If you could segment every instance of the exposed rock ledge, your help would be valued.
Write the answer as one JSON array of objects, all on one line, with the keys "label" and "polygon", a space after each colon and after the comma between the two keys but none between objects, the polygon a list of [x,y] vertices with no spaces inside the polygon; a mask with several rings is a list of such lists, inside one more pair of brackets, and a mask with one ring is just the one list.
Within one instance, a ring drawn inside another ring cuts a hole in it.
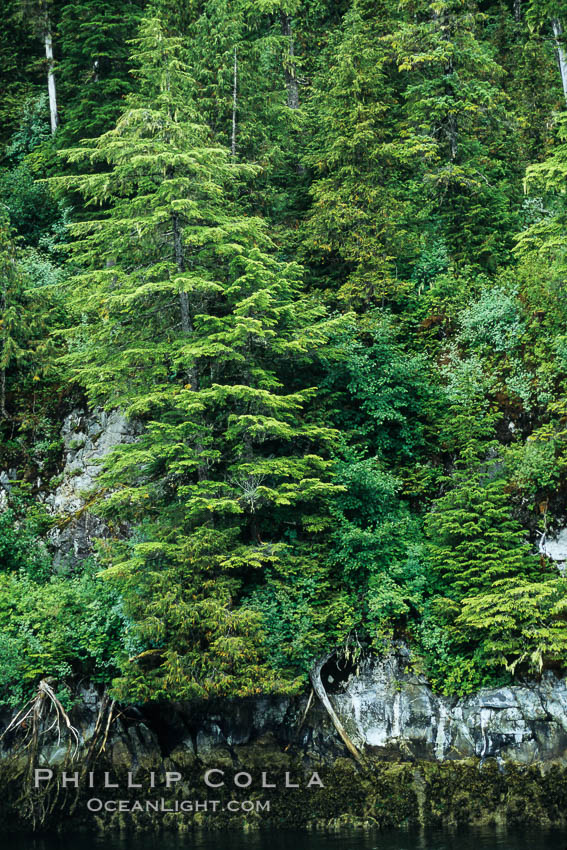
[{"label": "exposed rock ledge", "polygon": [[116,446],[133,441],[138,430],[117,411],[106,412],[99,409],[92,411],[76,409],[65,418],[61,430],[64,446],[63,467],[58,485],[44,499],[46,506],[58,519],[58,524],[49,532],[48,541],[55,554],[56,560],[70,554],[77,558],[84,558],[91,553],[94,538],[107,536],[107,529],[104,523],[87,509],[89,493],[100,470],[100,461]]},{"label": "exposed rock ledge", "polygon": [[483,689],[473,695],[458,699],[434,695],[425,677],[412,673],[408,649],[402,647],[396,654],[376,662],[366,661],[357,675],[349,678],[343,691],[332,696],[334,705],[354,741],[366,751],[385,756],[395,756],[399,759],[429,759],[498,758],[526,764],[542,761],[559,760],[567,765],[567,681],[550,672],[545,673],[540,682],[493,689]]},{"label": "exposed rock ledge", "polygon": [[[17,748],[17,736],[4,738],[0,774],[4,794],[0,802],[0,829],[9,822],[21,829],[30,828],[29,812],[47,812],[46,817],[35,821],[36,828],[162,829],[259,827],[263,825],[312,827],[345,825],[370,826],[489,824],[542,826],[565,825],[567,768],[567,687],[565,681],[549,673],[537,684],[485,690],[460,700],[435,696],[424,678],[411,671],[407,648],[401,647],[383,660],[368,660],[341,682],[342,673],[329,664],[322,674],[335,710],[366,757],[360,765],[349,756],[322,706],[315,701],[305,717],[308,694],[295,699],[271,697],[226,700],[197,705],[166,703],[119,710],[100,719],[101,697],[96,687],[83,687],[71,716],[82,740],[79,756],[71,769],[68,746],[53,731],[32,762],[36,766],[50,766],[55,771],[95,768],[98,778],[107,770],[120,784],[92,792],[82,779],[78,791],[71,787],[51,797],[38,797],[31,786],[27,752]],[[222,803],[218,815],[194,814],[181,820],[177,814],[119,814],[115,807],[95,816],[89,810],[88,797],[131,799],[146,796],[201,800],[210,790],[203,786],[203,775],[212,766],[228,779],[237,771],[249,771],[256,784],[239,792],[247,800],[265,799],[267,793],[257,786],[263,771],[270,775],[271,810],[260,817],[246,813],[229,815],[224,804],[236,793],[229,781],[213,793]],[[152,791],[129,791],[125,784],[128,770],[146,785],[148,774],[158,777]],[[182,780],[173,792],[167,788],[164,771],[177,771]],[[304,780],[315,769],[325,786],[309,790]],[[97,729],[109,732],[95,763],[89,758],[98,746]],[[293,776],[297,786],[286,786],[286,775]],[[0,717],[0,728],[7,726],[8,716]]]},{"label": "exposed rock ledge", "polygon": [[[342,682],[337,681],[341,674],[330,663],[323,671],[331,702],[356,746],[371,759],[403,762],[475,759],[481,762],[490,759],[527,765],[548,762],[567,764],[567,681],[548,671],[539,682],[484,690],[460,699],[435,695],[424,676],[412,672],[408,648],[401,646],[393,654],[381,659],[368,659]],[[291,749],[300,757],[331,762],[337,757],[349,755],[321,705],[314,701],[302,723],[308,699],[306,695],[298,698],[270,697],[223,700],[198,705],[168,703],[121,710],[119,722],[113,723],[106,752],[120,751],[122,761],[127,751],[132,764],[153,753],[169,757],[176,750],[204,760],[218,754],[232,755],[234,748],[249,746],[268,735],[276,748]],[[72,713],[85,747],[90,743],[101,702],[96,688],[90,687],[80,691],[80,704]],[[56,763],[65,756],[65,746],[46,746],[42,754],[45,761]]]},{"label": "exposed rock ledge", "polygon": [[[322,677],[334,679],[330,700],[353,741],[363,753],[374,758],[410,762],[421,760],[440,761],[468,759],[510,761],[522,764],[557,762],[567,765],[567,681],[548,671],[538,683],[483,690],[461,699],[435,695],[424,676],[412,672],[409,651],[403,646],[383,659],[368,659],[341,684],[337,684],[337,671],[329,667]],[[218,750],[230,751],[232,746],[250,744],[269,732],[282,747],[291,743],[306,755],[331,759],[347,753],[321,706],[317,703],[311,708],[301,729],[297,728],[307,700],[265,699],[233,700],[217,706],[190,723],[191,731],[173,745],[187,747],[198,756]],[[169,719],[162,730],[174,740],[180,715],[168,711]]]}]

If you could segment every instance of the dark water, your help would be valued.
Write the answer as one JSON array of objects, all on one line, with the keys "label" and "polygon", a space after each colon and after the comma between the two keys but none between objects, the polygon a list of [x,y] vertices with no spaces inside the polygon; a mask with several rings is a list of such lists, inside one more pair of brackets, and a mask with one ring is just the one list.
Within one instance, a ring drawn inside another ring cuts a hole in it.
[{"label": "dark water", "polygon": [[567,850],[567,830],[539,832],[507,832],[490,829],[448,832],[409,832],[400,830],[388,832],[347,832],[311,834],[286,830],[248,834],[242,833],[214,833],[174,835],[99,838],[83,834],[39,838],[3,838],[1,850]]}]

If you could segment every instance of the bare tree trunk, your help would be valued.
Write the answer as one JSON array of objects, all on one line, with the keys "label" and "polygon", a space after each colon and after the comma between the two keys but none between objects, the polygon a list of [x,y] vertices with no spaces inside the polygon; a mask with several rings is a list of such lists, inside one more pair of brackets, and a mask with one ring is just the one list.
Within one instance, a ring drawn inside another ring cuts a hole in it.
[{"label": "bare tree trunk", "polygon": [[330,717],[336,730],[350,753],[361,764],[362,758],[358,750],[348,735],[330,702],[321,678],[321,672],[323,667],[330,659],[334,653],[330,653],[315,663],[310,672],[310,678],[314,692],[318,696]]},{"label": "bare tree trunk", "polygon": [[237,105],[237,76],[238,72],[237,55],[236,46],[234,49],[234,66],[233,89],[233,100],[232,123],[231,150],[232,156],[236,157],[236,127]]},{"label": "bare tree trunk", "polygon": [[552,26],[555,42],[562,84],[565,99],[567,103],[567,57],[563,42],[563,30],[561,22],[557,17],[552,20]]},{"label": "bare tree trunk", "polygon": [[522,4],[521,0],[514,0],[513,5],[513,12],[515,21],[518,23],[521,21],[522,13]]},{"label": "bare tree trunk", "polygon": [[456,160],[458,152],[458,135],[457,122],[455,116],[451,115],[448,120],[447,129],[447,133],[449,141],[451,158],[452,162]]},{"label": "bare tree trunk", "polygon": [[46,13],[45,21],[44,40],[47,63],[47,76],[51,129],[53,135],[58,127],[58,118],[55,77],[54,70],[54,59],[50,20]]},{"label": "bare tree trunk", "polygon": [[287,104],[290,109],[299,109],[299,89],[297,80],[295,60],[294,59],[294,49],[293,34],[291,24],[291,17],[282,11],[280,15],[282,34],[289,39],[289,49],[288,56],[284,64],[284,69],[287,91]]}]

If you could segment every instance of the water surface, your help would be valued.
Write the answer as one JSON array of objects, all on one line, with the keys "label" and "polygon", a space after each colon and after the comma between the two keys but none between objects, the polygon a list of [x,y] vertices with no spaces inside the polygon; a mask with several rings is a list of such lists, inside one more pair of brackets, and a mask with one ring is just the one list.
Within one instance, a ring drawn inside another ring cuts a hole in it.
[{"label": "water surface", "polygon": [[219,832],[149,835],[125,837],[115,836],[96,837],[85,834],[67,834],[63,836],[2,838],[2,850],[567,850],[567,830],[535,831],[503,831],[488,828],[460,831],[405,831],[401,830],[360,832],[310,833],[287,830],[268,830],[252,834]]}]

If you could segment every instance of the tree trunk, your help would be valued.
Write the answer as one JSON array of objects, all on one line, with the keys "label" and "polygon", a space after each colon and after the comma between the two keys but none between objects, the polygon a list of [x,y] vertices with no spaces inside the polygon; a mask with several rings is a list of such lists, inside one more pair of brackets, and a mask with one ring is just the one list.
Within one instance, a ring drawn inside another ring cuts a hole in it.
[{"label": "tree trunk", "polygon": [[299,105],[299,91],[296,73],[296,67],[294,57],[294,46],[292,29],[290,16],[282,11],[280,15],[282,34],[289,39],[289,47],[288,56],[285,61],[284,68],[287,92],[287,104],[290,109],[298,109]]},{"label": "tree trunk", "polygon": [[237,76],[238,70],[236,46],[234,49],[234,66],[233,89],[233,100],[232,123],[231,150],[232,156],[236,157],[236,127],[237,105]]},{"label": "tree trunk", "polygon": [[329,653],[314,664],[310,672],[310,678],[314,692],[318,696],[330,717],[336,730],[350,753],[360,763],[362,763],[362,757],[358,750],[348,735],[332,706],[323,684],[321,677],[321,671],[324,666],[335,653]]},{"label": "tree trunk", "polygon": [[[6,409],[6,369],[4,365],[0,370],[0,418],[9,418]],[[0,306],[0,315],[5,314],[7,307],[7,279],[6,281],[7,269],[3,275]],[[2,342],[2,348],[0,354],[3,359],[5,355],[6,339],[6,330],[4,329],[1,342]]]},{"label": "tree trunk", "polygon": [[455,116],[451,115],[448,120],[447,129],[447,133],[449,141],[451,161],[455,161],[458,153],[458,135],[457,122]]},{"label": "tree trunk", "polygon": [[54,68],[54,61],[51,28],[49,17],[46,14],[45,21],[44,40],[47,63],[47,78],[50,113],[51,133],[55,134],[58,124],[58,117]]},{"label": "tree trunk", "polygon": [[522,5],[521,0],[514,0],[513,4],[513,8],[514,18],[517,23],[521,22],[522,14]]},{"label": "tree trunk", "polygon": [[[186,270],[184,250],[180,225],[178,215],[173,212],[172,217],[175,260],[178,273],[183,274]],[[182,332],[184,336],[189,336],[193,331],[188,293],[180,290],[179,294],[181,322]],[[187,368],[186,373],[186,380],[191,389],[196,391],[199,387],[199,376],[196,368]],[[203,463],[199,463],[197,472],[199,480],[203,480],[206,475],[206,470]],[[197,442],[195,449],[197,455],[201,455],[203,451],[203,447],[201,443]]]},{"label": "tree trunk", "polygon": [[557,17],[552,20],[552,26],[555,42],[562,84],[565,99],[567,103],[567,57],[563,41],[563,30],[561,22]]},{"label": "tree trunk", "polygon": [[[177,214],[173,213],[172,218],[174,245],[175,260],[178,273],[182,274],[186,271],[181,231]],[[191,320],[188,294],[181,290],[179,294],[182,331],[184,335],[188,335],[193,331]]]},{"label": "tree trunk", "polygon": [[0,418],[7,419],[8,415],[5,404],[6,404],[6,369],[3,367],[0,371]]}]

